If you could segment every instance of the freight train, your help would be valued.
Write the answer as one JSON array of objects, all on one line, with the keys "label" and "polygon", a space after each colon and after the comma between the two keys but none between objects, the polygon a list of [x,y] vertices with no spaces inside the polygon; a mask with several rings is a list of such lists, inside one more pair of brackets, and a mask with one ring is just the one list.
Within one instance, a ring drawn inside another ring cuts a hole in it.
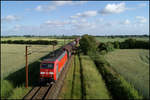
[{"label": "freight train", "polygon": [[40,82],[44,81],[42,80],[46,81],[44,80],[49,81],[57,81],[60,76],[60,74],[64,68],[71,56],[74,50],[79,42],[80,38],[76,38],[75,40],[65,45],[59,49],[54,52],[56,53],[52,56],[47,57],[49,58],[43,60],[40,65]]}]

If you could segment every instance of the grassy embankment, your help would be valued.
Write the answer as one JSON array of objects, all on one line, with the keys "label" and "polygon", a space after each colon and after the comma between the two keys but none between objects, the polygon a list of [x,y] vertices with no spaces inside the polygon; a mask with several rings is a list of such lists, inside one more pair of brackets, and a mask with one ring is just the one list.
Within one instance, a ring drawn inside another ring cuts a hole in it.
[{"label": "grassy embankment", "polygon": [[107,99],[111,98],[108,91],[107,90],[105,84],[102,79],[101,75],[99,73],[96,69],[96,67],[92,61],[88,56],[81,56],[81,58],[80,58],[76,55],[72,66],[70,66],[70,69],[65,80],[65,82],[61,92],[59,98],[64,99],[74,98],[75,99],[83,99],[81,98],[92,99],[96,98],[103,99]]},{"label": "grassy embankment", "polygon": [[120,74],[130,83],[146,98],[149,98],[149,50],[139,49],[132,49],[134,50],[129,49],[126,49],[122,50],[116,50],[107,54],[105,57],[105,58],[110,64],[114,70]]},{"label": "grassy embankment", "polygon": [[[16,98],[20,99],[32,88],[30,87],[34,86],[36,82],[37,84],[39,72],[40,58],[47,54],[51,51],[52,51],[52,47],[51,46],[47,48],[41,47],[37,45],[35,47],[33,44],[32,48],[33,52],[34,50],[38,50],[42,48],[41,52],[35,53],[31,55],[29,55],[29,60],[28,58],[29,64],[29,88],[27,89],[25,89],[25,45],[21,45],[7,44],[1,44],[1,81],[2,79],[1,84],[1,97],[4,98]],[[56,48],[58,48],[57,46]]]},{"label": "grassy embankment", "polygon": [[59,98],[64,99],[80,99],[82,95],[81,86],[81,82],[80,75],[81,77],[80,72],[80,67],[79,60],[77,55],[75,55],[72,61],[72,65],[70,67],[65,80],[64,81],[64,85],[59,96]]},{"label": "grassy embankment", "polygon": [[82,66],[81,66],[83,69],[83,79],[84,83],[85,93],[86,94],[84,98],[89,99],[109,99],[111,98],[109,93],[107,89],[106,88],[104,81],[102,80],[102,76],[101,76],[96,68],[95,64],[94,63],[90,57],[89,56],[85,56],[81,55],[81,60]]}]

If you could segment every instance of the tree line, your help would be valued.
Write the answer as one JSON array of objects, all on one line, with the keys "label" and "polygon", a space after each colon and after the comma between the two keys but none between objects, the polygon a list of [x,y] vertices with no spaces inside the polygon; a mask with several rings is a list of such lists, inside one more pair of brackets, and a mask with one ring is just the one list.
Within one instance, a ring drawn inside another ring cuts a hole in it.
[{"label": "tree line", "polygon": [[6,41],[1,41],[2,44],[6,44],[4,43],[9,44],[34,44],[47,45],[57,45],[58,43],[58,41],[56,40],[51,41],[45,40],[34,40],[36,41],[28,40],[8,40]]}]

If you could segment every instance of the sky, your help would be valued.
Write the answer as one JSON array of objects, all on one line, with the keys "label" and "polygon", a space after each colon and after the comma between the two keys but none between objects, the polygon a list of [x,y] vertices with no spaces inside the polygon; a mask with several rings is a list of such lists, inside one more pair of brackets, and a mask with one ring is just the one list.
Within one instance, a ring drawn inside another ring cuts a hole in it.
[{"label": "sky", "polygon": [[36,35],[40,36],[55,35],[81,35],[85,34],[94,35],[141,35],[145,34],[149,35],[149,1],[2,1],[1,4],[1,35],[3,36],[14,35]]}]

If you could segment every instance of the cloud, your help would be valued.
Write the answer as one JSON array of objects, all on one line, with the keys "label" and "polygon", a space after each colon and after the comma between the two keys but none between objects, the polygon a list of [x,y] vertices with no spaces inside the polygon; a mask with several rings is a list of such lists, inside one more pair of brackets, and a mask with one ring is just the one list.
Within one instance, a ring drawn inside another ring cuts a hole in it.
[{"label": "cloud", "polygon": [[147,19],[145,17],[141,16],[136,16],[136,18],[138,21],[138,23],[146,23],[147,21]]},{"label": "cloud", "polygon": [[100,12],[99,10],[99,13],[104,14],[116,14],[124,12],[127,8],[125,7],[125,3],[121,3],[117,4],[113,3],[114,4],[107,4],[104,9],[103,8]]},{"label": "cloud", "polygon": [[96,16],[98,14],[97,11],[93,10],[89,11],[86,11],[82,13],[78,13],[74,16],[71,16],[71,18],[76,18],[85,17],[89,17]]},{"label": "cloud", "polygon": [[43,6],[39,5],[35,8],[35,10],[40,11],[44,10],[43,9]]},{"label": "cloud", "polygon": [[69,23],[66,21],[51,21],[49,20],[44,23],[44,24],[50,26],[48,27],[52,27],[63,26]]},{"label": "cloud", "polygon": [[15,25],[13,29],[14,31],[18,31],[23,27],[20,25]]},{"label": "cloud", "polygon": [[92,22],[88,22],[87,20],[82,18],[83,19],[75,20],[71,20],[70,24],[71,24],[73,28],[78,30],[82,29],[86,29],[87,30],[88,29],[92,29],[96,27],[96,23]]},{"label": "cloud", "polygon": [[136,6],[140,7],[146,7],[148,5],[145,3],[141,3]]},{"label": "cloud", "polygon": [[82,4],[87,2],[85,1],[53,1],[52,4],[48,5],[39,5],[34,9],[37,11],[50,11],[54,10],[58,7],[66,5],[77,5]]},{"label": "cloud", "polygon": [[13,15],[9,15],[4,17],[0,20],[7,22],[17,21],[20,20],[20,17]]},{"label": "cloud", "polygon": [[130,20],[126,19],[123,23],[122,21],[122,24],[127,25],[131,23]]}]

